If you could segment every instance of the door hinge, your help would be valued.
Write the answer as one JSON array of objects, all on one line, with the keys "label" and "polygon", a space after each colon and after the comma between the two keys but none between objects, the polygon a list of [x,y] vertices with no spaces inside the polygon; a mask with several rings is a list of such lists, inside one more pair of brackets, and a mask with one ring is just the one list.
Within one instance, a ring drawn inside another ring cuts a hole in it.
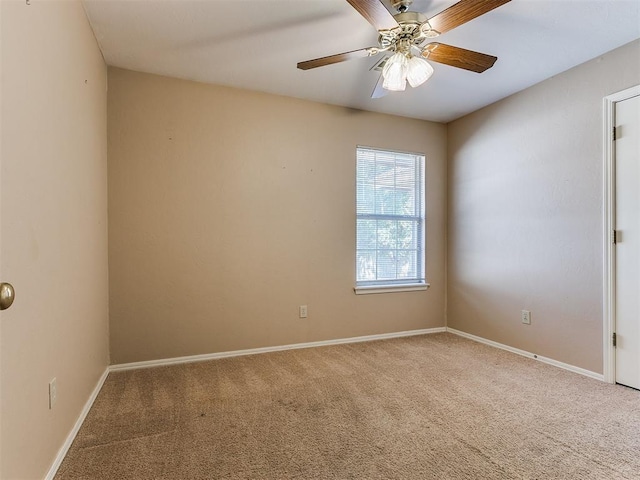
[{"label": "door hinge", "polygon": [[614,230],[612,230],[612,235],[611,239],[613,245],[617,244],[617,232],[614,228]]},{"label": "door hinge", "polygon": [[612,139],[613,141],[617,140],[617,130],[615,126],[614,126],[612,130]]},{"label": "door hinge", "polygon": [[612,342],[614,347],[618,346],[617,345],[617,336],[615,332],[612,335]]}]

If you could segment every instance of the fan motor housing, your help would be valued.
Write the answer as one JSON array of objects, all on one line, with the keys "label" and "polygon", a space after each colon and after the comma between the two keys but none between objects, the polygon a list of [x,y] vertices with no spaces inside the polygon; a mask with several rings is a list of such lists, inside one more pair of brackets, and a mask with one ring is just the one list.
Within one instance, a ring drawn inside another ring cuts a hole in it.
[{"label": "fan motor housing", "polygon": [[395,19],[401,26],[405,24],[410,24],[419,25],[427,21],[426,16],[421,13],[417,12],[402,12],[404,13],[399,13],[393,16]]},{"label": "fan motor housing", "polygon": [[400,26],[392,30],[386,30],[380,31],[379,44],[382,49],[393,47],[403,40],[411,44],[418,45],[424,42],[425,36],[422,30],[422,25],[428,25],[427,18],[422,14],[418,12],[406,12],[393,15]]}]

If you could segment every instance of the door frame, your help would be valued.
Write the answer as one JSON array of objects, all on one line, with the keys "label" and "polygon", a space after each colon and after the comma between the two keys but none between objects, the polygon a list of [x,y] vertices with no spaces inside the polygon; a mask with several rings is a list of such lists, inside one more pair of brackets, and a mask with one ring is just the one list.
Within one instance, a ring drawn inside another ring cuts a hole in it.
[{"label": "door frame", "polygon": [[613,335],[615,328],[615,252],[613,241],[613,230],[615,223],[615,150],[613,131],[615,124],[615,104],[640,95],[640,84],[604,97],[603,102],[603,147],[604,161],[603,184],[604,215],[603,228],[604,261],[603,270],[604,285],[603,292],[603,372],[604,382],[615,383],[615,349],[613,345]]}]

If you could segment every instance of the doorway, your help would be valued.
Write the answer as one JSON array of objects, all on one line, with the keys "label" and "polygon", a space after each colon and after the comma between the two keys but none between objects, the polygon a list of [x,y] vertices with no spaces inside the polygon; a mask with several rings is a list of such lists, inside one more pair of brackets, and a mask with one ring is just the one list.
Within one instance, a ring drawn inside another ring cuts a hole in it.
[{"label": "doorway", "polygon": [[640,389],[640,85],[605,98],[605,264],[605,341],[604,345],[605,365],[605,380]]}]

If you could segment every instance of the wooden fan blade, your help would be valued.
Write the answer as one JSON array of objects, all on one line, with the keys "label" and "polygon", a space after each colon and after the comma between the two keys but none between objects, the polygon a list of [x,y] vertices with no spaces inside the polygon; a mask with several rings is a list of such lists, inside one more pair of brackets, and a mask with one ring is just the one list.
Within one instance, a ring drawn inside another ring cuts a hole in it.
[{"label": "wooden fan blade", "polygon": [[381,73],[377,82],[371,95],[371,98],[376,99],[376,98],[380,98],[387,95],[388,91],[388,90],[384,89],[383,86],[384,79]]},{"label": "wooden fan blade", "polygon": [[358,50],[329,56],[297,63],[297,68],[304,70],[306,70],[349,60],[366,57],[370,56],[369,49],[367,48]]},{"label": "wooden fan blade", "polygon": [[471,71],[481,73],[492,67],[497,59],[497,57],[449,45],[434,42],[425,46],[421,53],[424,58],[436,62]]},{"label": "wooden fan blade", "polygon": [[399,25],[393,16],[379,0],[347,0],[350,5],[356,10],[370,23],[378,30],[388,30],[399,27]]},{"label": "wooden fan blade", "polygon": [[429,19],[429,23],[431,27],[441,33],[444,33],[484,14],[511,1],[512,0],[462,0]]}]

